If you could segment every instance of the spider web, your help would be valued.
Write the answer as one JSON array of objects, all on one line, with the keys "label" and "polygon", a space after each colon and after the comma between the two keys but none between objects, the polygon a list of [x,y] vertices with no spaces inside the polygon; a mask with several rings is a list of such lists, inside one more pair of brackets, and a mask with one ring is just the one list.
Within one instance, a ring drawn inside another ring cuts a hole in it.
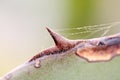
[{"label": "spider web", "polygon": [[115,34],[120,32],[120,22],[114,22],[112,23],[102,24],[90,26],[86,26],[69,28],[55,29],[55,31],[59,32],[57,33],[62,33],[62,35],[73,37],[78,36],[75,38],[79,38],[77,39],[82,38],[88,38],[101,37],[109,35]]}]

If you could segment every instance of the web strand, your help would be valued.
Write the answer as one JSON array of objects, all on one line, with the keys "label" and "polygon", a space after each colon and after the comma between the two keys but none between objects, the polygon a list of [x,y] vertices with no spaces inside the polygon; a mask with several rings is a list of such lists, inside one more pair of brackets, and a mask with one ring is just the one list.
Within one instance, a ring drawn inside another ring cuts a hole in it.
[{"label": "web strand", "polygon": [[[55,31],[62,32],[66,32],[67,31],[68,32],[67,35],[72,36],[74,35],[87,34],[89,33],[89,35],[84,38],[86,38],[91,37],[89,36],[96,34],[94,33],[102,32],[101,36],[100,34],[101,37],[104,36],[110,32],[113,27],[116,27],[116,25],[120,24],[120,22],[112,22],[114,23],[103,24],[90,26],[86,26],[73,28],[67,28],[55,30]],[[69,33],[69,32],[71,31],[75,31],[77,32]]]}]

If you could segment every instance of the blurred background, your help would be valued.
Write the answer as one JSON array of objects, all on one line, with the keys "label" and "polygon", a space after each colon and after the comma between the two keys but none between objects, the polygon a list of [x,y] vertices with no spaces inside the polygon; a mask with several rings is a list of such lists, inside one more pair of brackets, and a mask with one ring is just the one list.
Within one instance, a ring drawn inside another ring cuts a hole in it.
[{"label": "blurred background", "polygon": [[[92,25],[107,24],[105,23],[119,22],[120,20],[120,4],[119,6],[120,0],[0,0],[0,76],[2,76],[9,71],[19,65],[23,63],[34,55],[42,50],[51,46],[55,44],[46,30],[45,27],[48,27],[70,39],[76,39],[85,38],[83,37],[90,34],[79,34],[72,36],[68,34],[79,32],[81,31],[79,30],[74,30],[73,28]],[[119,25],[118,27],[112,27],[114,28],[110,30],[110,34],[117,33],[120,31]],[[98,34],[97,37],[101,37]],[[92,36],[88,38],[92,38],[94,36]],[[119,67],[120,67],[120,65],[115,65]],[[66,29],[70,29],[71,30],[66,30]],[[62,31],[64,32],[60,31],[59,30],[64,30]],[[95,34],[94,38],[97,35]],[[107,65],[106,68],[108,67]]]}]

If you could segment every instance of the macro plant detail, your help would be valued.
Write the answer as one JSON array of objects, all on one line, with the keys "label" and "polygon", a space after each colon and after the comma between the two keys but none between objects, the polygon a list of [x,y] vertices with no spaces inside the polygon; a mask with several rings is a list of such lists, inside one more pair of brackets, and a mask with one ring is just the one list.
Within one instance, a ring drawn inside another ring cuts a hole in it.
[{"label": "macro plant detail", "polygon": [[[42,66],[45,66],[44,63],[46,59],[48,63],[49,62],[49,58],[57,58],[62,59],[67,57],[64,57],[70,54],[70,53],[74,54],[80,58],[82,58],[89,62],[103,62],[108,61],[115,57],[116,56],[120,55],[120,33],[109,36],[99,37],[100,38],[86,39],[70,40],[64,37],[59,34],[55,33],[55,32],[48,28],[46,28],[48,32],[49,32],[55,43],[55,46],[48,48],[42,51],[34,56],[22,65],[16,68],[2,77],[0,80],[17,80],[21,79],[19,78],[20,74],[21,76],[24,75],[23,77],[25,76],[27,80],[32,80],[32,74],[31,76],[31,74],[37,71],[40,72],[39,69],[41,70]],[[16,74],[19,74],[19,77],[18,75]],[[27,78],[30,77],[31,77],[31,78]],[[37,74],[36,72],[35,74]]]},{"label": "macro plant detail", "polygon": [[93,39],[73,40],[69,40],[58,34],[52,31],[48,28],[46,28],[52,37],[55,43],[55,46],[47,49],[43,51],[42,51],[36,55],[31,59],[30,58],[29,62],[34,61],[43,57],[45,57],[50,55],[61,54],[71,50],[75,52],[75,54],[82,58],[87,60],[89,62],[103,61],[107,61],[112,59],[114,57],[120,54],[120,33],[110,36],[102,37]]}]

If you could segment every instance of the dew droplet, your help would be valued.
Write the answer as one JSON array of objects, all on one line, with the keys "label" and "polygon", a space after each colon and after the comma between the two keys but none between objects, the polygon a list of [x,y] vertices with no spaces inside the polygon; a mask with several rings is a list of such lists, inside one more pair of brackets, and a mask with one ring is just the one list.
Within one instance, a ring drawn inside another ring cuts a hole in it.
[{"label": "dew droplet", "polygon": [[34,68],[35,67],[36,68],[40,68],[41,64],[40,66],[40,60],[35,60]]}]

